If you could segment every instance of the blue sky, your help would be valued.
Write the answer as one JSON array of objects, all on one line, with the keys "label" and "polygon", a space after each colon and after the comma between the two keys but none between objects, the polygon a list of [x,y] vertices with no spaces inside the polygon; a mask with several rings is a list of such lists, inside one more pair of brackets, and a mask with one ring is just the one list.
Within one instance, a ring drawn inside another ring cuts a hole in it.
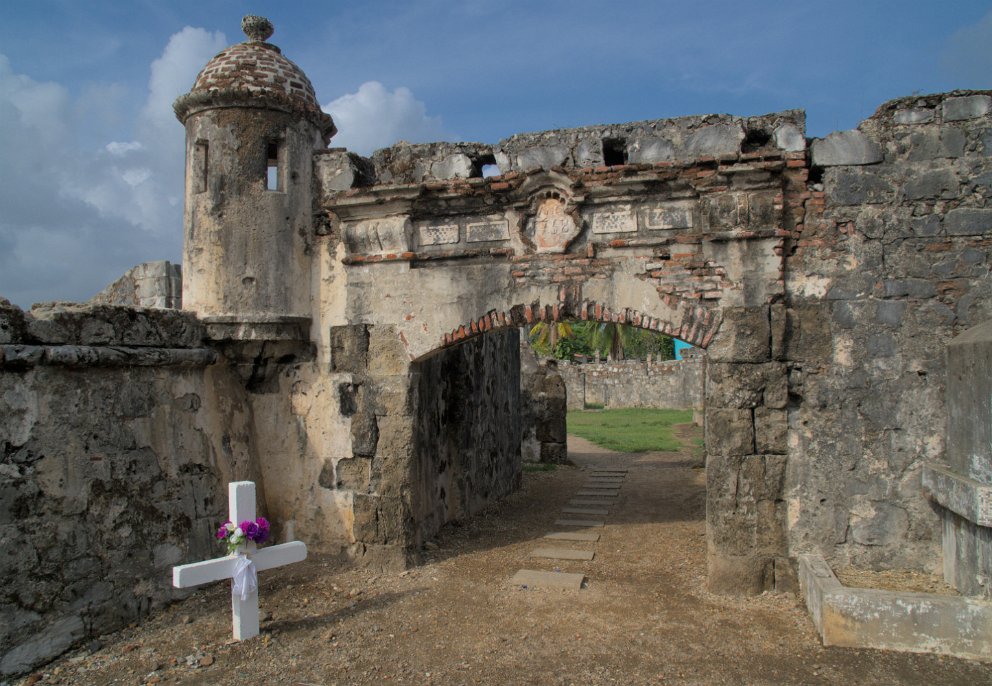
[{"label": "blue sky", "polygon": [[34,0],[2,3],[0,19],[0,295],[24,307],[41,300],[84,300],[136,263],[156,259],[180,260],[183,132],[171,113],[171,101],[189,88],[199,68],[222,47],[241,40],[240,17],[247,13],[264,14],[276,25],[273,41],[309,74],[322,104],[334,115],[341,132],[332,143],[365,153],[397,141],[466,140],[494,142],[518,132],[704,113],[758,114],[792,108],[805,108],[810,137],[854,127],[887,99],[917,93],[992,86],[992,3],[966,0],[914,2],[689,1],[427,0],[342,2],[187,0]]}]

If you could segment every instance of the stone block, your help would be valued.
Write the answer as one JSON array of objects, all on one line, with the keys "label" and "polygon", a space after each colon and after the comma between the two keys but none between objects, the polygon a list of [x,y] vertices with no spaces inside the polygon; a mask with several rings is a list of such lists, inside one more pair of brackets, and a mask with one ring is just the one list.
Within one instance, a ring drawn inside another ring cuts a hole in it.
[{"label": "stone block", "polygon": [[955,173],[949,169],[936,169],[922,172],[908,180],[903,188],[903,195],[910,200],[933,199],[935,198],[948,199],[959,197],[959,182]]},{"label": "stone block", "polygon": [[833,353],[833,339],[831,329],[830,303],[811,303],[801,305],[788,309],[785,339],[785,358],[794,361],[820,361],[830,359]]},{"label": "stone block", "polygon": [[574,573],[552,572],[533,570],[520,570],[511,578],[510,583],[515,586],[520,586],[528,588],[556,588],[577,591],[581,589],[585,579],[584,575]]},{"label": "stone block", "polygon": [[471,177],[473,170],[473,166],[472,161],[469,156],[462,153],[457,153],[448,156],[441,160],[432,164],[431,169],[431,177],[443,180],[458,178],[467,178]]},{"label": "stone block", "polygon": [[711,361],[722,362],[764,362],[770,360],[770,321],[768,307],[729,308],[723,311],[723,319],[718,334],[708,349],[708,356]]},{"label": "stone block", "polygon": [[822,139],[817,139],[812,142],[811,151],[813,165],[822,167],[829,166],[865,165],[877,164],[882,161],[884,156],[881,147],[874,141],[857,129],[832,133]]},{"label": "stone block", "polygon": [[754,410],[755,442],[756,451],[760,453],[777,454],[787,454],[787,439],[788,429],[787,414],[785,410],[773,409],[759,407]]},{"label": "stone block", "polygon": [[981,235],[992,232],[992,209],[974,208],[958,208],[950,211],[944,216],[943,225],[948,235],[956,236],[965,235]]},{"label": "stone block", "polygon": [[942,106],[943,117],[944,121],[957,121],[977,118],[987,115],[992,108],[992,97],[985,95],[973,95],[969,96],[952,97],[945,100]]},{"label": "stone block", "polygon": [[905,279],[888,279],[882,282],[882,288],[884,297],[891,298],[898,297],[921,298],[929,298],[936,295],[936,289],[933,283],[929,280],[918,278],[909,278]]},{"label": "stone block", "polygon": [[371,457],[376,454],[380,436],[378,421],[375,414],[364,408],[351,417],[351,438],[353,455],[357,457]]},{"label": "stone block", "polygon": [[603,164],[602,141],[597,137],[592,139],[583,139],[576,145],[573,151],[573,158],[576,167],[595,167]]},{"label": "stone block", "polygon": [[711,550],[707,556],[707,588],[711,593],[741,596],[758,595],[774,587],[774,558],[762,555],[733,555]]},{"label": "stone block", "polygon": [[937,235],[941,226],[941,217],[935,214],[930,214],[920,217],[914,217],[910,222],[911,229],[914,235],[922,237],[928,237]]},{"label": "stone block", "polygon": [[675,146],[669,139],[658,137],[639,137],[630,140],[627,147],[628,153],[628,161],[635,164],[664,162],[673,160],[675,156]]},{"label": "stone block", "polygon": [[774,132],[774,139],[777,147],[788,152],[798,152],[806,149],[806,139],[802,131],[796,125],[787,123],[777,127]]},{"label": "stone block", "polygon": [[363,374],[367,366],[369,343],[369,333],[368,328],[365,324],[331,326],[329,339],[330,353],[330,372],[346,372],[354,374]]},{"label": "stone block", "polygon": [[515,169],[522,171],[528,171],[536,169],[549,169],[563,165],[569,156],[569,148],[562,146],[538,146],[530,147],[520,152],[515,155],[516,162]]},{"label": "stone block", "polygon": [[395,327],[388,325],[369,326],[368,370],[370,375],[377,376],[398,376],[406,373],[410,365],[410,359],[405,347]]},{"label": "stone block", "polygon": [[708,407],[705,414],[705,442],[707,453],[711,455],[718,455],[737,456],[755,453],[754,440],[754,428],[752,410],[728,408],[712,409]]},{"label": "stone block", "polygon": [[335,465],[334,469],[336,477],[335,488],[364,493],[369,489],[371,477],[371,459],[355,457],[339,459]]},{"label": "stone block", "polygon": [[892,201],[895,189],[888,180],[873,172],[857,169],[839,169],[828,172],[825,178],[825,187],[828,198],[828,203],[843,206],[887,203]]},{"label": "stone block", "polygon": [[742,127],[738,124],[713,124],[695,130],[687,136],[681,151],[680,158],[689,160],[704,156],[717,157],[730,157],[738,155],[745,136]]},{"label": "stone block", "polygon": [[901,125],[911,125],[928,123],[934,120],[934,110],[926,108],[905,108],[897,110],[893,116],[894,123]]},{"label": "stone block", "polygon": [[963,131],[954,126],[943,126],[936,130],[932,129],[918,132],[911,135],[907,145],[908,149],[907,160],[912,161],[924,161],[945,158],[957,158],[964,154],[967,138]]},{"label": "stone block", "polygon": [[787,376],[786,363],[778,362],[759,364],[739,364],[710,362],[707,367],[707,377],[705,395],[707,407],[746,409],[758,407],[766,407],[780,409],[785,407],[788,399]]}]

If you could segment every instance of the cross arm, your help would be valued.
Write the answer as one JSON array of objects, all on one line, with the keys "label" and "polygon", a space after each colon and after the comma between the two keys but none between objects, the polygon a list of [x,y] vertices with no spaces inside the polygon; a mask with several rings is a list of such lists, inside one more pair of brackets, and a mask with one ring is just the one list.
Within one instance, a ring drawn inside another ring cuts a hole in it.
[{"label": "cross arm", "polygon": [[259,550],[249,557],[255,562],[257,572],[302,561],[307,558],[307,549],[305,544],[299,540],[268,547]]},{"label": "cross arm", "polygon": [[206,561],[177,566],[173,568],[173,587],[184,588],[221,580],[232,578],[234,574],[236,557],[225,557]]}]

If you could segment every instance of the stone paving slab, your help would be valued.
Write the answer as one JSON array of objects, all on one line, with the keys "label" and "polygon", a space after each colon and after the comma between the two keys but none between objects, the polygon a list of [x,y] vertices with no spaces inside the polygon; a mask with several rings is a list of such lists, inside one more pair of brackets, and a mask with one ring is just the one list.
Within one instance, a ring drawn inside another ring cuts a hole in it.
[{"label": "stone paving slab", "polygon": [[585,579],[584,574],[539,571],[522,569],[513,576],[510,583],[517,586],[532,587],[562,588],[573,590],[580,590]]},{"label": "stone paving slab", "polygon": [[565,514],[577,514],[595,516],[605,516],[609,514],[609,508],[594,508],[572,507],[564,507],[561,511]]},{"label": "stone paving slab", "polygon": [[546,547],[544,548],[537,548],[530,553],[530,557],[553,559],[590,561],[594,559],[595,552],[591,551],[563,548],[556,548]]},{"label": "stone paving slab", "polygon": [[545,534],[544,538],[554,540],[574,541],[593,542],[598,542],[601,536],[599,533],[583,532],[554,532]]},{"label": "stone paving slab", "polygon": [[554,526],[565,526],[588,527],[604,527],[605,525],[603,521],[582,519],[559,519],[554,522]]}]

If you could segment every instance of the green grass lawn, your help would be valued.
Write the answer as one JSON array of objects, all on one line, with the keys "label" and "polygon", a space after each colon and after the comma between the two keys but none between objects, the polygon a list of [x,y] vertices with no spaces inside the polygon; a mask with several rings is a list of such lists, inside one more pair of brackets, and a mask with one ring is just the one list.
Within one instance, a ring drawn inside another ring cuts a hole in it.
[{"label": "green grass lawn", "polygon": [[673,436],[672,425],[690,423],[692,419],[692,410],[665,410],[632,408],[628,409],[569,411],[567,415],[567,431],[601,446],[620,452],[677,451],[681,446],[680,441]]}]

